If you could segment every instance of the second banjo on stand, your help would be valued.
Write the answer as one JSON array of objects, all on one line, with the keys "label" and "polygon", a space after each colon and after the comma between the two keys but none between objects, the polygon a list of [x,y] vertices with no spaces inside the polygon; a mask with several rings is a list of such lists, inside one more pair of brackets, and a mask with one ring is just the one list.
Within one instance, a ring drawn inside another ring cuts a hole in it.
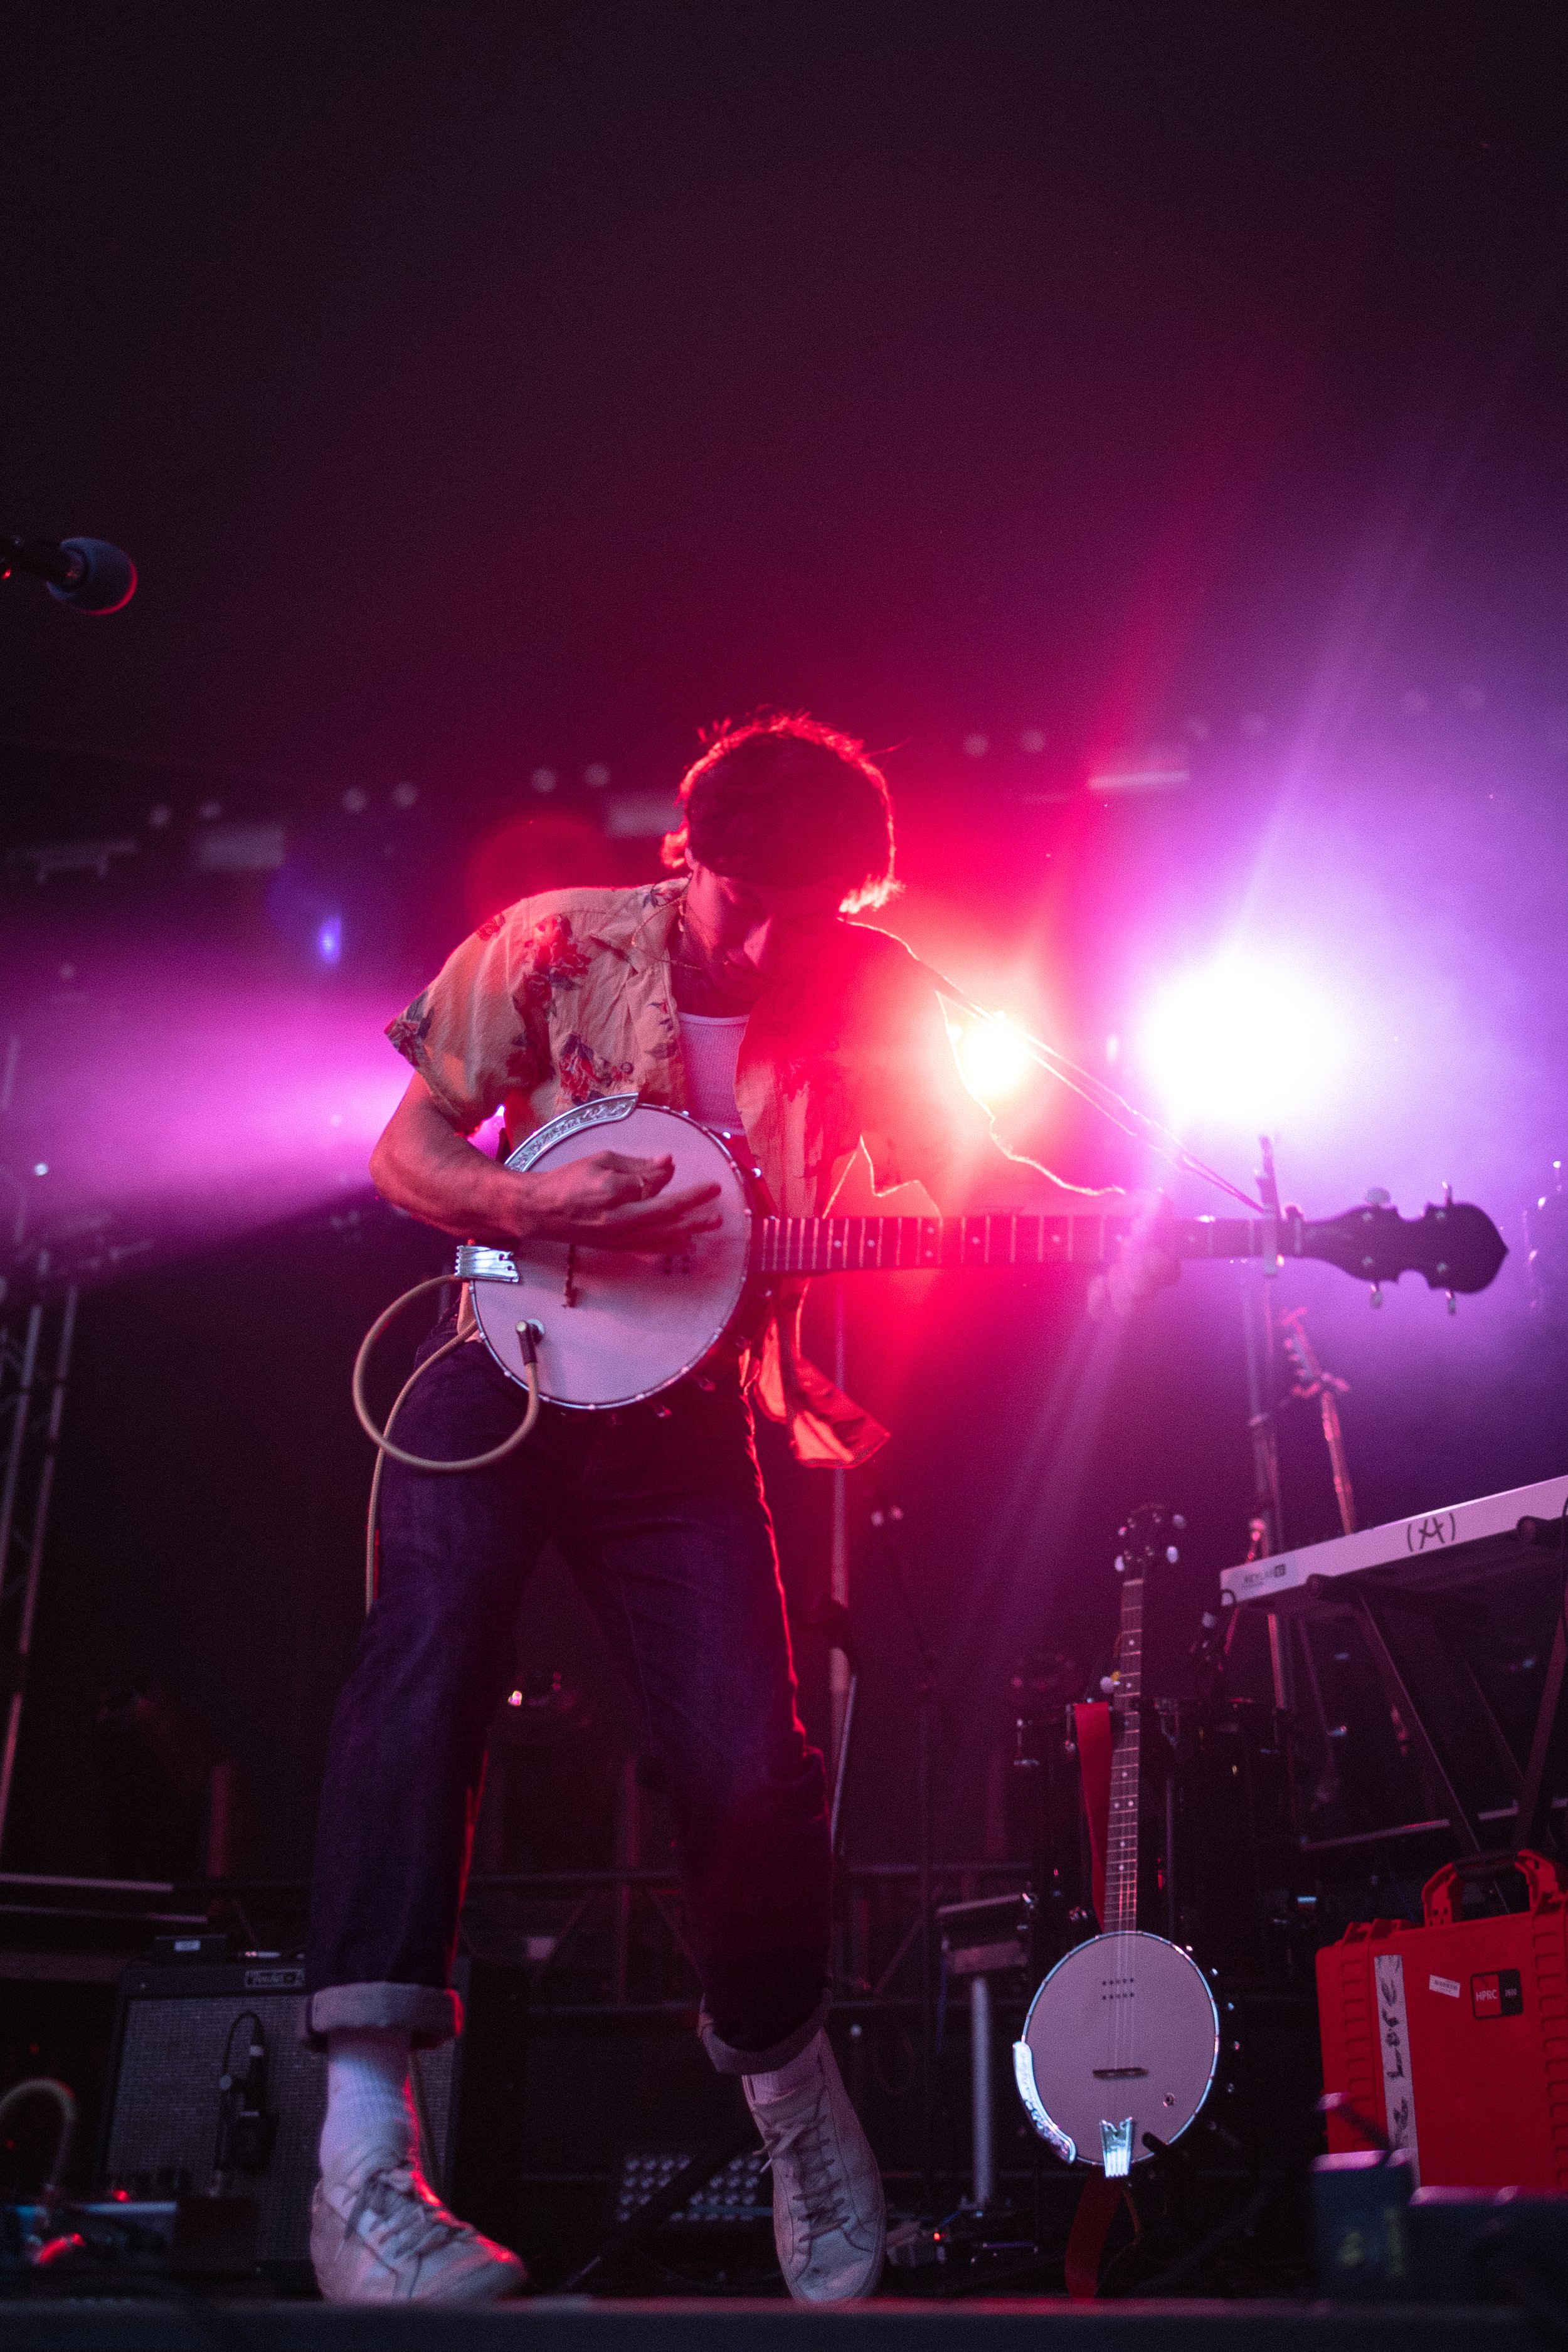
[{"label": "second banjo on stand", "polygon": [[1137,1927],[1143,1591],[1147,1572],[1173,1552],[1168,1538],[1182,1523],[1158,1508],[1135,1511],[1122,1531],[1121,1623],[1111,1708],[1113,1737],[1105,1863],[1104,1931],[1070,1949],[1039,1985],[1015,2050],[1016,2080],[1034,2126],[1067,2162],[1085,2161],[1116,2179],[1182,2136],[1201,2111],[1213,2083],[1220,2048],[1218,2011],[1207,1981],[1186,1949]]}]

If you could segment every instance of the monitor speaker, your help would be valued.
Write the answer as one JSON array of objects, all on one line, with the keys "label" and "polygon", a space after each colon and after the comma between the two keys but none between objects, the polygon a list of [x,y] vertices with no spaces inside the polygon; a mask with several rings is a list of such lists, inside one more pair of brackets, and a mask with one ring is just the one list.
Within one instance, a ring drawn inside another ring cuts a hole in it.
[{"label": "monitor speaker", "polygon": [[[217,2187],[258,2200],[258,2255],[265,2264],[294,2266],[308,2262],[310,2199],[325,2100],[326,2062],[302,2044],[303,1970],[297,1963],[255,1956],[214,1963],[205,1954],[192,1960],[133,1964],[121,1978],[100,2168],[106,2187],[141,2196],[201,2195]],[[522,2156],[526,1971],[466,1958],[456,1962],[452,1981],[464,2004],[464,2030],[458,2040],[416,2054],[415,2063],[435,2184],[456,2212],[505,2244],[518,2232]]]}]

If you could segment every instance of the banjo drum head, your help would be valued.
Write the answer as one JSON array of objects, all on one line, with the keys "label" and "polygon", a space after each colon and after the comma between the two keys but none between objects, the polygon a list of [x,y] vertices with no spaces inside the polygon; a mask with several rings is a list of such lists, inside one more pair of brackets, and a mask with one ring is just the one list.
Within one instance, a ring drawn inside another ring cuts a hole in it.
[{"label": "banjo drum head", "polygon": [[552,1242],[520,1244],[511,1253],[520,1280],[474,1280],[472,1300],[485,1339],[503,1370],[521,1382],[524,1374],[517,1325],[530,1319],[542,1328],[538,1358],[541,1396],[548,1403],[605,1411],[652,1397],[699,1365],[731,1324],[748,1281],[752,1216],[745,1179],[727,1146],[688,1115],[626,1097],[607,1097],[563,1115],[536,1131],[508,1160],[507,1166],[541,1174],[604,1150],[646,1159],[669,1155],[675,1163],[668,1191],[716,1181],[721,1228],[694,1237],[679,1257],[579,1246]]},{"label": "banjo drum head", "polygon": [[[1122,2143],[1131,2163],[1148,2159],[1144,2131],[1169,2144],[1185,2131],[1204,2105],[1214,2079],[1219,2050],[1218,2015],[1210,1986],[1185,1950],[1151,1933],[1110,1933],[1095,1937],[1068,1952],[1037,1989],[1017,2052],[1028,2053],[1037,2104],[1055,2131],[1045,2132],[1037,2113],[1033,2119],[1047,2138],[1071,2140],[1079,2159],[1099,2166],[1105,2162],[1105,2126],[1114,2134],[1130,2120],[1132,2128]],[[1020,2063],[1020,2088],[1033,2111]]]}]

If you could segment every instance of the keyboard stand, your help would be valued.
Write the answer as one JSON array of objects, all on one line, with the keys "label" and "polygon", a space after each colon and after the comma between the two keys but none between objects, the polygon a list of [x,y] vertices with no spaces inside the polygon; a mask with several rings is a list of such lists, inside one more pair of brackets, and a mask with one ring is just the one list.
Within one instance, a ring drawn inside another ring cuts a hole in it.
[{"label": "keyboard stand", "polygon": [[1541,1811],[1547,1760],[1560,1711],[1565,1672],[1568,1668],[1568,1626],[1563,1601],[1560,1599],[1551,1655],[1537,1717],[1529,1759],[1520,1797],[1514,1848],[1536,1845],[1537,1818]]},{"label": "keyboard stand", "polygon": [[[1295,1612],[1305,1650],[1309,1620],[1343,1611],[1357,1624],[1388,1700],[1405,1729],[1434,1806],[1467,1857],[1514,1849],[1552,1833],[1542,1816],[1546,1770],[1568,1675],[1568,1627],[1559,1607],[1547,1673],[1539,1701],[1528,1763],[1522,1771],[1453,1624],[1446,1622],[1454,1591],[1426,1593],[1398,1588],[1374,1572],[1308,1581],[1305,1607]],[[1500,1820],[1483,1817],[1462,1799],[1433,1719],[1433,1708],[1418,1696],[1418,1678],[1409,1661],[1409,1640],[1400,1641],[1400,1619],[1420,1621],[1464,1704],[1469,1737],[1485,1741],[1514,1816],[1510,1835],[1500,1838]],[[1373,1841],[1365,1832],[1347,1839],[1301,1840],[1303,1851],[1321,1852]],[[1445,1823],[1437,1820],[1397,1824],[1383,1835],[1430,1833]],[[1287,1633],[1289,1620],[1281,1618],[1279,1630]]]}]

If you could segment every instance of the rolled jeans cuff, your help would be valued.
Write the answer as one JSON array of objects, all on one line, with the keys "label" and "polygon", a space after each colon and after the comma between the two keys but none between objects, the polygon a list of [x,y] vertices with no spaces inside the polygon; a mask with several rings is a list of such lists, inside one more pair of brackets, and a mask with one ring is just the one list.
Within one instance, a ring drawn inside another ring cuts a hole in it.
[{"label": "rolled jeans cuff", "polygon": [[309,2047],[324,2053],[327,2036],[333,2032],[371,2029],[408,2032],[412,2048],[428,2048],[455,2038],[462,2029],[462,2005],[456,1990],[407,1983],[369,1982],[326,1987],[306,1995],[300,2040]]},{"label": "rolled jeans cuff", "polygon": [[807,2020],[788,2036],[762,2051],[742,2051],[726,2042],[717,2032],[705,2007],[700,2015],[698,2031],[715,2069],[722,2074],[742,2075],[779,2070],[804,2051],[825,2024],[830,2008],[830,1998],[826,1992]]}]

